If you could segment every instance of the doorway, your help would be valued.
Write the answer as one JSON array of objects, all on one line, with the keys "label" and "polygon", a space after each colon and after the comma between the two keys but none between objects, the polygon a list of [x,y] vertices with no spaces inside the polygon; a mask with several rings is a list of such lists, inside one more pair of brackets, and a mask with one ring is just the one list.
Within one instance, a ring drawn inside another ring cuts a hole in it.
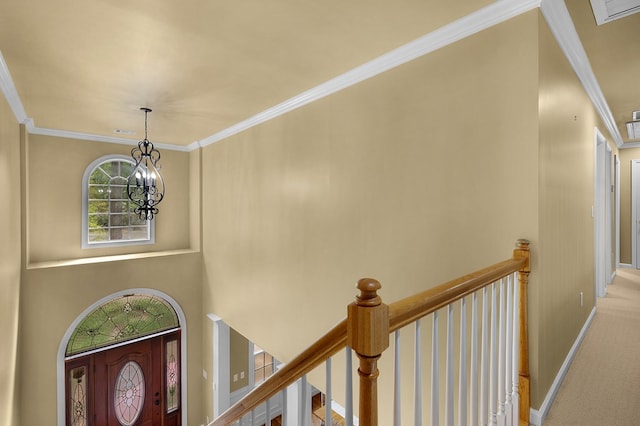
[{"label": "doorway", "polygon": [[180,384],[177,372],[179,365],[178,342],[180,338],[180,331],[175,331],[132,343],[78,357],[66,362],[67,426],[82,426],[90,424],[110,426],[181,426],[180,406],[178,399]]},{"label": "doorway", "polygon": [[181,327],[184,322],[184,314],[178,305],[169,297],[156,291],[147,289],[136,289],[118,293],[104,298],[85,310],[70,326],[60,345],[58,361],[58,426],[87,426],[91,425],[124,426],[180,426],[186,422],[186,367],[182,361],[185,357],[186,344]]},{"label": "doorway", "polygon": [[595,171],[594,175],[595,187],[593,212],[594,222],[594,233],[595,267],[594,273],[595,283],[595,293],[597,297],[605,297],[607,292],[607,285],[611,283],[615,274],[614,263],[616,258],[613,240],[613,214],[615,194],[616,190],[612,176],[613,170],[612,166],[613,160],[612,151],[601,132],[596,127],[595,132]]}]

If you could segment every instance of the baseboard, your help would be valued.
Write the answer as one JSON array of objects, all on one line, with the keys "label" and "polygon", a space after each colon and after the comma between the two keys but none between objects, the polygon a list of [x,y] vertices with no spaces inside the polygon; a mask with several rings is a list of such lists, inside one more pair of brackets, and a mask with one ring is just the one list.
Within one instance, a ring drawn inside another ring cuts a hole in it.
[{"label": "baseboard", "polygon": [[596,313],[596,307],[594,306],[591,312],[569,352],[558,373],[541,406],[538,410],[531,408],[530,413],[530,424],[536,426],[542,426],[545,419],[563,380],[568,371],[571,364],[582,341]]}]

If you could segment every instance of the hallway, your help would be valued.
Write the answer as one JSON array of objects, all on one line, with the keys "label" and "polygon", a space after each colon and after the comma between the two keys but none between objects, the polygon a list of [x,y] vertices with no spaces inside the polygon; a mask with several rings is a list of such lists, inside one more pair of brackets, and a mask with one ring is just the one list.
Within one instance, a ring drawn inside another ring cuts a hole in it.
[{"label": "hallway", "polygon": [[638,424],[640,417],[640,271],[633,269],[619,269],[613,283],[609,285],[607,296],[597,300],[597,311],[592,323],[561,386],[545,421],[544,426],[602,426],[629,426]]}]

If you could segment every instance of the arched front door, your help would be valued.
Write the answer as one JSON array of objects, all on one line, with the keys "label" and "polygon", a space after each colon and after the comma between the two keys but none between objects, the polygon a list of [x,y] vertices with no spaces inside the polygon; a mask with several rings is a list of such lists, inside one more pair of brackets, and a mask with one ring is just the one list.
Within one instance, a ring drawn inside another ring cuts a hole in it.
[{"label": "arched front door", "polygon": [[180,344],[181,340],[181,331],[174,311],[166,302],[153,296],[143,295],[128,295],[107,302],[86,316],[73,333],[68,344],[68,355],[65,361],[65,374],[66,426],[181,426]]}]

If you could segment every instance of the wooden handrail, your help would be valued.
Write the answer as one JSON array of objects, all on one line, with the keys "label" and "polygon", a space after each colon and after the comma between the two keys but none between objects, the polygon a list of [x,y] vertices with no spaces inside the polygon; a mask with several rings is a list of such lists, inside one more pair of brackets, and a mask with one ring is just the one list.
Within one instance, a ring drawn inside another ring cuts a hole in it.
[{"label": "wooden handrail", "polygon": [[346,319],[339,323],[331,330],[296,357],[268,378],[259,386],[255,388],[211,423],[212,426],[225,426],[240,418],[309,372],[346,346],[347,336],[347,323]]},{"label": "wooden handrail", "polygon": [[389,305],[389,331],[392,332],[414,322],[419,319],[436,311],[488,285],[517,271],[525,265],[526,260],[521,258],[513,258],[482,269],[398,301]]},{"label": "wooden handrail", "polygon": [[[530,270],[529,241],[519,239],[512,258],[474,272],[398,301],[388,306],[383,304],[376,292],[382,286],[374,279],[362,279],[357,283],[361,292],[348,308],[349,316],[290,362],[285,365],[207,426],[226,426],[237,420],[318,366],[347,345],[351,345],[361,361],[359,371],[361,379],[360,419],[367,418],[366,425],[377,426],[377,370],[376,361],[388,345],[389,334],[466,296],[475,292],[492,283],[518,271],[520,298],[519,302],[520,334],[520,419],[523,424],[528,424],[530,396],[527,307],[527,287]],[[364,386],[366,395],[361,392]]]}]

